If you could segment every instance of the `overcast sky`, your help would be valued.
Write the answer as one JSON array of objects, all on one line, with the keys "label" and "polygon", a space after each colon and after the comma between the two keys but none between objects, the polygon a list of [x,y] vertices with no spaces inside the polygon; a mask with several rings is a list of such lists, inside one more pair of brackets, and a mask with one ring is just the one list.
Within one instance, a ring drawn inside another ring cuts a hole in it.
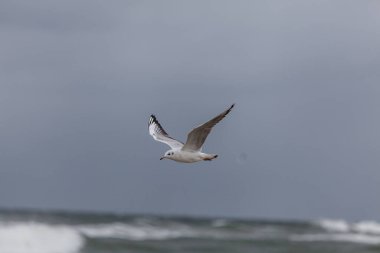
[{"label": "overcast sky", "polygon": [[[114,212],[172,214],[292,219],[343,218],[353,220],[380,219],[380,1],[282,1],[39,1],[12,1],[0,1],[0,207],[110,211]],[[168,147],[153,140],[146,129],[149,116],[153,112],[170,135],[184,142],[189,130],[224,110],[234,102],[237,106],[209,135],[203,151],[220,155],[215,161],[185,164],[159,159]]]}]

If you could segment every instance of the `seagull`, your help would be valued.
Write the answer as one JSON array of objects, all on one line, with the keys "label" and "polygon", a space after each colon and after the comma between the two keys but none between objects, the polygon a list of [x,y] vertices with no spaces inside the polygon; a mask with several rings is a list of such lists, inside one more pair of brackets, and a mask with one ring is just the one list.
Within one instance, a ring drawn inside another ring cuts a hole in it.
[{"label": "seagull", "polygon": [[179,162],[186,163],[191,163],[201,161],[211,161],[219,156],[215,154],[209,154],[201,152],[202,146],[211,130],[215,125],[219,122],[231,111],[235,104],[232,104],[229,108],[220,114],[203,124],[193,129],[188,133],[187,140],[185,144],[169,136],[167,132],[166,132],[153,114],[150,116],[148,125],[149,133],[155,140],[169,145],[171,149],[165,152],[164,156],[159,159],[161,160],[165,158]]}]

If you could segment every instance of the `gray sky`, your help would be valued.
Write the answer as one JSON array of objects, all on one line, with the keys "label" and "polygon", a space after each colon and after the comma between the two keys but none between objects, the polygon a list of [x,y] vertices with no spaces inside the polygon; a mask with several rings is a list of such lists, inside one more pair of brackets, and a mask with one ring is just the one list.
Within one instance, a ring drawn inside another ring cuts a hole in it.
[{"label": "gray sky", "polygon": [[[24,207],[169,214],[207,215],[264,218],[312,219],[321,217],[355,219],[380,219],[380,70],[380,1],[93,1],[0,1],[0,207]],[[203,150],[220,155],[215,161],[192,164],[182,164],[158,160],[168,147],[155,141],[148,135],[147,122],[150,114],[155,113],[166,130],[174,137],[184,141],[188,130],[222,111],[235,101],[237,107],[210,135]]]}]

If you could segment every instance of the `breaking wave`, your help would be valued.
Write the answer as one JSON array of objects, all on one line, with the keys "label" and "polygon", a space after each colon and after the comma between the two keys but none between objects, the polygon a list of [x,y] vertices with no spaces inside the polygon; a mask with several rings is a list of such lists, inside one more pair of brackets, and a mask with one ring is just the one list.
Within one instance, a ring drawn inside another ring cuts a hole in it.
[{"label": "breaking wave", "polygon": [[378,223],[374,221],[361,221],[363,222],[359,222],[352,225],[352,228],[353,230],[361,233],[372,234],[380,235],[380,223]]},{"label": "breaking wave", "polygon": [[124,223],[111,223],[109,224],[104,224],[86,225],[78,226],[77,229],[83,234],[87,237],[92,238],[114,238],[118,239],[139,240],[160,240],[173,239],[183,237],[190,237],[194,236],[193,231],[189,228],[183,226],[181,227],[159,227],[146,224],[144,225],[132,225]]},{"label": "breaking wave", "polygon": [[315,234],[295,235],[291,236],[291,240],[295,241],[314,242],[319,242],[317,241],[324,242],[328,241],[337,242],[347,242],[364,244],[375,245],[380,244],[380,237],[378,236],[369,235],[353,233],[337,234],[339,233],[331,234],[326,234],[320,233],[322,234]]},{"label": "breaking wave", "polygon": [[338,220],[326,219],[322,219],[316,222],[317,223],[315,224],[326,230],[332,232],[340,232],[342,233],[351,231],[350,230],[350,224],[344,220]]},{"label": "breaking wave", "polygon": [[148,218],[119,219],[97,220],[71,220],[69,224],[66,219],[56,218],[53,223],[47,223],[43,220],[27,221],[14,220],[0,221],[0,253],[76,253],[101,245],[109,239],[128,241],[169,240],[184,238],[193,240],[204,239],[227,241],[266,241],[317,242],[339,242],[369,245],[380,245],[380,223],[373,221],[349,222],[342,220],[325,219],[314,222],[302,222],[298,223],[286,222],[261,222],[223,219],[205,220],[158,219]]},{"label": "breaking wave", "polygon": [[79,232],[69,226],[51,225],[33,222],[14,222],[10,223],[0,223],[0,252],[13,253],[75,253],[80,251],[84,244],[84,240]]},{"label": "breaking wave", "polygon": [[294,241],[324,241],[347,242],[364,244],[375,245],[380,245],[380,224],[374,221],[364,221],[352,223],[348,222],[344,220],[323,219],[314,223],[321,228],[327,232],[308,234],[291,235],[290,239]]},{"label": "breaking wave", "polygon": [[362,221],[358,222],[350,223],[346,221],[342,220],[323,219],[316,222],[316,224],[328,231],[334,232],[338,232],[347,233],[352,232],[365,234],[380,235],[380,223],[379,223],[375,221]]}]

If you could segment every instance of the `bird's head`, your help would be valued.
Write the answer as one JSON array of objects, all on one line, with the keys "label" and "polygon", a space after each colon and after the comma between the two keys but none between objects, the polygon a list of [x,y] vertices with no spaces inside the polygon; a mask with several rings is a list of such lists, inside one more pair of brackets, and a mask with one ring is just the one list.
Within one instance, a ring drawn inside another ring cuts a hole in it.
[{"label": "bird's head", "polygon": [[172,150],[167,150],[169,151],[165,152],[164,156],[159,159],[161,160],[167,158],[168,159],[172,159],[174,155],[175,152]]}]

